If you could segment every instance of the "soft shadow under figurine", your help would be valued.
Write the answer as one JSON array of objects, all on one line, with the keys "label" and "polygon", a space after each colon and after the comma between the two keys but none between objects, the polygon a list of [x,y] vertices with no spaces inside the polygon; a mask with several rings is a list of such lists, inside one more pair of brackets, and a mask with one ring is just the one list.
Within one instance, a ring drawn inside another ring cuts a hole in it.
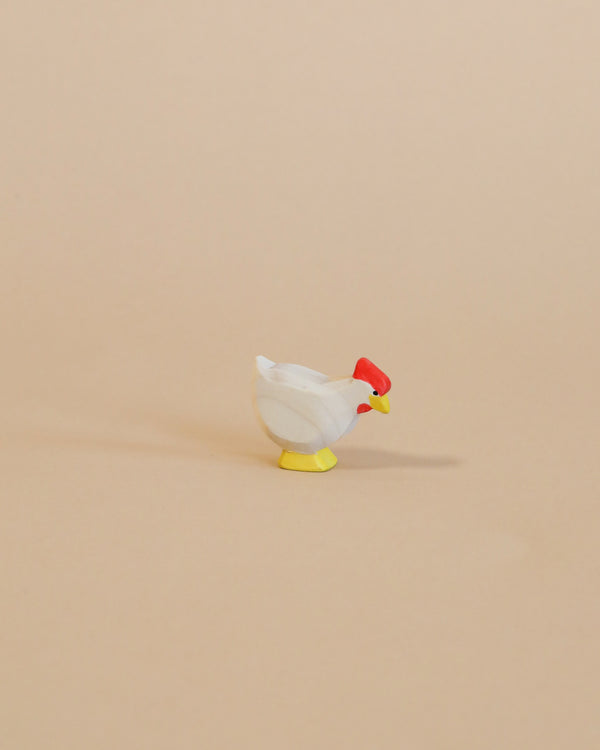
[{"label": "soft shadow under figurine", "polygon": [[440,455],[436,456],[418,455],[399,453],[381,449],[350,447],[344,447],[340,452],[340,456],[344,461],[343,469],[358,469],[409,468],[439,469],[456,467],[461,463],[456,457]]}]

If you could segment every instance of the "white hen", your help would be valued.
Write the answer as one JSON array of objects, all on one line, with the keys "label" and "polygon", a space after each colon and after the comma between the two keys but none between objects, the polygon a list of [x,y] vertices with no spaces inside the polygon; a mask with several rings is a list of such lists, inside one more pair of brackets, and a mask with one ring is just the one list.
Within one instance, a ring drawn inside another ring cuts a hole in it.
[{"label": "white hen", "polygon": [[278,364],[262,356],[257,356],[254,386],[255,406],[260,421],[268,436],[284,450],[278,464],[283,468],[307,471],[324,471],[333,467],[337,460],[327,446],[344,436],[356,425],[359,415],[373,408],[384,413],[389,413],[389,401],[386,394],[391,386],[389,378],[366,358],[359,358],[352,377],[331,379],[326,375],[306,367],[294,364]]}]

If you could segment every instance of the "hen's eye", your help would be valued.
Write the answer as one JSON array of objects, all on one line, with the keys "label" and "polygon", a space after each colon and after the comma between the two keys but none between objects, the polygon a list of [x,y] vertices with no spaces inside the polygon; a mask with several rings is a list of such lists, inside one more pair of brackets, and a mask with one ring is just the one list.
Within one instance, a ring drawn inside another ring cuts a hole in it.
[{"label": "hen's eye", "polygon": [[377,390],[374,390],[372,393],[372,395],[377,396],[379,395]]}]

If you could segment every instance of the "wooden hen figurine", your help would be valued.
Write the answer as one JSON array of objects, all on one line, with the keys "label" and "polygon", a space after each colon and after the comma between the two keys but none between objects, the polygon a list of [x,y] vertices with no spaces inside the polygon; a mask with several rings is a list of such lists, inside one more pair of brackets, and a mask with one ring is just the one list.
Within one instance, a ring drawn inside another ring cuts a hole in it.
[{"label": "wooden hen figurine", "polygon": [[366,358],[360,358],[357,362],[352,376],[333,379],[324,374],[300,365],[276,363],[263,356],[257,356],[254,385],[254,402],[258,417],[267,435],[283,449],[278,463],[281,468],[301,471],[322,472],[335,467],[337,459],[328,446],[351,431],[357,423],[359,415],[374,409],[386,414],[390,411],[388,393],[392,382],[382,371]]}]

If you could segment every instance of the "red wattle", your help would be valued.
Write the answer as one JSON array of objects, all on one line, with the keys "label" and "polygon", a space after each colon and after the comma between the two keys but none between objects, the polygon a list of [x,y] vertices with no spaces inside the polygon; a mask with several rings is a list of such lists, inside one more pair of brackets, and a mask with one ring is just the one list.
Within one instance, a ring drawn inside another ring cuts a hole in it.
[{"label": "red wattle", "polygon": [[358,414],[364,413],[369,411],[373,409],[371,406],[365,403],[363,403],[358,406],[357,411]]}]

